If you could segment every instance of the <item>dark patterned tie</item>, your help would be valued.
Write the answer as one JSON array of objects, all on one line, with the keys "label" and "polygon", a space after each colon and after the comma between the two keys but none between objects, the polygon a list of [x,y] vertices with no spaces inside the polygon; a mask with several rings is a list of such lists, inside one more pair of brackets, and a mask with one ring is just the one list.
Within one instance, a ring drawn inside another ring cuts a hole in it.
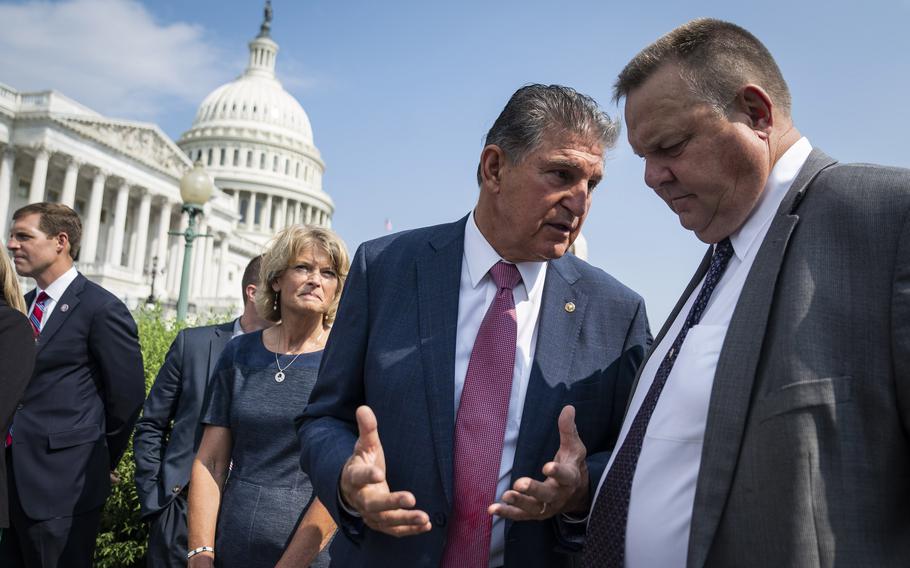
[{"label": "dark patterned tie", "polygon": [[606,476],[591,512],[588,525],[583,566],[590,568],[616,567],[622,568],[624,564],[626,531],[632,483],[648,424],[680,350],[689,330],[699,323],[706,306],[732,255],[734,249],[728,238],[716,244],[704,283],[690,310],[682,328],[659,366],[652,383]]},{"label": "dark patterned tie", "polygon": [[486,510],[495,500],[513,376],[517,336],[517,320],[512,290],[521,280],[517,266],[500,261],[489,270],[497,288],[497,292],[479,328],[469,362],[456,419],[454,445],[454,497],[453,510],[441,564],[442,568],[486,568],[489,564],[492,524],[492,518]]}]

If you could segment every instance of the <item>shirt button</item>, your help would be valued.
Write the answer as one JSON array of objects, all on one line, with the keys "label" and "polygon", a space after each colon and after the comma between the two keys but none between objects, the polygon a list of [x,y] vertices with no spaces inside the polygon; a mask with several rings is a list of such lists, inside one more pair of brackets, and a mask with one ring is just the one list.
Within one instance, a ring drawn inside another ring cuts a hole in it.
[{"label": "shirt button", "polygon": [[24,406],[22,403],[19,403],[17,406],[17,410],[21,410]]},{"label": "shirt button", "polygon": [[172,488],[172,492],[175,494],[176,494],[180,492],[182,488],[180,485],[176,485]]},{"label": "shirt button", "polygon": [[443,527],[446,525],[446,515],[441,512],[436,512],[433,518],[433,521],[436,526]]}]

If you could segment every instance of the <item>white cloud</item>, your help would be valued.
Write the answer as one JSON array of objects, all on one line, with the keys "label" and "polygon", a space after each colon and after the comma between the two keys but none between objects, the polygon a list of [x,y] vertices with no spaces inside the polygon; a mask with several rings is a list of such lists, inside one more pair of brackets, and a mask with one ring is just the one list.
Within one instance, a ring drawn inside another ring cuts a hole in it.
[{"label": "white cloud", "polygon": [[34,1],[0,5],[0,81],[20,90],[54,89],[106,115],[155,121],[176,100],[184,104],[198,104],[214,86],[231,78],[219,61],[221,56],[215,46],[207,41],[205,31],[201,26],[185,23],[159,23],[137,0],[66,0],[62,2]]}]

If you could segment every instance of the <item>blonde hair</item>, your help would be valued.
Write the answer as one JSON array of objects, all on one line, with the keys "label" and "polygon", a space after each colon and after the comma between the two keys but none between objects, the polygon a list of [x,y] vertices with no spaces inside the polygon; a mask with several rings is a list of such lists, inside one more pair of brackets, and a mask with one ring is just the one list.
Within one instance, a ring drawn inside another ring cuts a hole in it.
[{"label": "blonde hair", "polygon": [[27,315],[27,310],[23,296],[21,292],[14,268],[9,258],[8,254],[0,254],[0,285],[2,289],[3,298],[9,306]]},{"label": "blonde hair", "polygon": [[315,226],[291,225],[277,233],[268,244],[262,258],[259,276],[260,285],[256,289],[255,302],[258,315],[270,321],[277,322],[281,320],[281,306],[277,299],[278,293],[272,289],[272,285],[296,259],[306,251],[313,249],[326,253],[339,280],[335,295],[329,308],[324,317],[324,324],[330,324],[334,321],[345,280],[349,270],[349,257],[346,246],[339,236],[331,230]]}]

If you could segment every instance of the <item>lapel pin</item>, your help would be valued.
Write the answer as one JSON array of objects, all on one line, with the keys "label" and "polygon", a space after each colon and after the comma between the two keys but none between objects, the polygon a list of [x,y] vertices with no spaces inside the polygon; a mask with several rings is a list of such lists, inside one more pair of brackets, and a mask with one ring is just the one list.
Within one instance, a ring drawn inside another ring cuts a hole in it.
[{"label": "lapel pin", "polygon": [[60,310],[61,308],[61,312],[67,312],[69,308],[69,305],[67,304],[62,304]]},{"label": "lapel pin", "polygon": [[573,313],[576,309],[576,305],[572,302],[567,302],[564,307],[565,311],[569,313]]}]

